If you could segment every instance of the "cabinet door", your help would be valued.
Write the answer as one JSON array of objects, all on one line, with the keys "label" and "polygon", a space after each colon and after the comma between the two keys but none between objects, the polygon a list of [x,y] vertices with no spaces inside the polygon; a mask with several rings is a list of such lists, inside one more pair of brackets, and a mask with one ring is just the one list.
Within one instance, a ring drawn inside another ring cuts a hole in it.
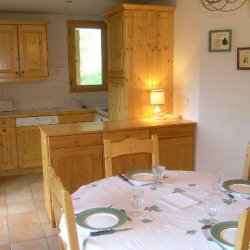
[{"label": "cabinet door", "polygon": [[48,69],[47,46],[47,25],[18,25],[19,49],[20,71],[20,77],[37,77],[48,76]]},{"label": "cabinet door", "polygon": [[75,191],[81,186],[102,178],[103,178],[103,172],[102,163],[103,159],[102,154],[102,149],[103,151],[101,144],[96,146],[87,146],[72,148],[56,149],[51,151],[50,159],[51,161],[51,165],[55,170],[58,176],[60,177],[65,188],[71,193]]},{"label": "cabinet door", "polygon": [[6,170],[15,169],[18,167],[17,158],[17,152],[16,139],[16,135],[15,128],[0,128],[0,170]]},{"label": "cabinet door", "polygon": [[15,25],[0,25],[0,77],[17,77],[19,74],[18,49],[17,34],[17,26]]},{"label": "cabinet door", "polygon": [[181,137],[179,138],[160,139],[159,142],[159,146],[160,164],[167,167],[167,169],[172,170],[193,170],[193,138],[191,137]]},{"label": "cabinet door", "polygon": [[41,147],[41,138],[39,128],[38,126],[29,126],[25,127],[18,127],[17,130],[17,136],[18,154],[19,168],[26,168],[42,166]]},{"label": "cabinet door", "polygon": [[125,51],[124,46],[124,33],[123,14],[121,13],[117,13],[109,18],[107,27],[108,31],[107,30],[108,38],[108,76],[111,77],[124,77],[125,75],[125,68],[124,55]]}]

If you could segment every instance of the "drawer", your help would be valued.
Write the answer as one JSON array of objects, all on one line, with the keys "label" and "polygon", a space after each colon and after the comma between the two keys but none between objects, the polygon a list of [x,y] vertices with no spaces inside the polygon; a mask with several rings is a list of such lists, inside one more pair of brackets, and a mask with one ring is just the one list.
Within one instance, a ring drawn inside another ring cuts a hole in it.
[{"label": "drawer", "polygon": [[15,127],[15,119],[14,118],[12,119],[0,119],[0,127]]},{"label": "drawer", "polygon": [[87,113],[77,113],[67,114],[63,114],[59,116],[59,122],[62,123],[68,123],[85,122],[89,122],[93,121],[93,113],[91,112]]},{"label": "drawer", "polygon": [[158,128],[152,128],[151,130],[151,134],[157,134],[159,139],[164,138],[173,138],[180,137],[193,136],[194,128],[192,125],[187,125],[183,126],[174,126]]},{"label": "drawer", "polygon": [[49,139],[50,147],[51,149],[64,148],[68,148],[85,146],[92,145],[100,145],[102,144],[101,135],[100,133],[96,134],[78,135],[62,136],[52,137]]},{"label": "drawer", "polygon": [[114,142],[117,141],[121,141],[127,138],[136,138],[141,139],[150,138],[150,130],[148,129],[143,129],[139,130],[132,130],[122,131],[106,133],[103,133],[103,139],[108,139]]}]

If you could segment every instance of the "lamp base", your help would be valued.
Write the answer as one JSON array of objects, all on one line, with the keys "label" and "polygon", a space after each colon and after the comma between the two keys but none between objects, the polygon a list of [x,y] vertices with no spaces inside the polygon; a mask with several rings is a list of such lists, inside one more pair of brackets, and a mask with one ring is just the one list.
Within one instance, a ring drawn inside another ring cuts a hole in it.
[{"label": "lamp base", "polygon": [[162,118],[160,112],[160,107],[157,105],[155,108],[154,112],[154,116],[153,119],[156,120],[162,120]]}]

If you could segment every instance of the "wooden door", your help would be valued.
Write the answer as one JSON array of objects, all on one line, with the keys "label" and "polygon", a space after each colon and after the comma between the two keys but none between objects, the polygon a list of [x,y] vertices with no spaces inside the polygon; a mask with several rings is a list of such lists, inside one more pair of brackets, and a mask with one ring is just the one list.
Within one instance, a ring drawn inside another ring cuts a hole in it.
[{"label": "wooden door", "polygon": [[20,73],[21,77],[39,77],[48,76],[48,69],[47,46],[47,25],[18,25],[19,49]]},{"label": "wooden door", "polygon": [[6,127],[8,128],[0,128],[0,170],[7,170],[16,169],[18,168],[17,155],[16,136],[15,128],[10,128]]},{"label": "wooden door", "polygon": [[101,179],[104,177],[102,164],[103,158],[102,153],[103,149],[102,145],[97,145],[95,146],[87,146],[71,148],[67,148],[57,149],[51,150],[51,154],[50,156],[51,162],[51,166],[55,169],[56,173],[61,179],[63,184],[67,191],[71,193],[77,190],[80,186],[85,185],[99,179]]},{"label": "wooden door", "polygon": [[41,145],[41,138],[40,131],[38,126],[28,126],[26,127],[18,127],[17,130],[17,136],[18,154],[19,168],[26,168],[37,167],[42,166]]},{"label": "wooden door", "polygon": [[160,164],[164,166],[166,166],[167,169],[172,170],[193,170],[193,137],[181,137],[179,138],[160,139],[159,142],[159,146]]},{"label": "wooden door", "polygon": [[15,77],[19,76],[19,71],[18,52],[17,31],[17,25],[0,25],[0,76],[1,78],[6,77]]}]

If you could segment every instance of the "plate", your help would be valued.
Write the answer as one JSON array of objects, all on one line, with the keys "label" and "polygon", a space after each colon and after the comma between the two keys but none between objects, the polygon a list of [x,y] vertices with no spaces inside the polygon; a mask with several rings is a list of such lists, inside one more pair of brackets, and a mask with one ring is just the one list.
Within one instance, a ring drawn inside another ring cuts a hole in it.
[{"label": "plate", "polygon": [[227,190],[235,193],[246,194],[250,194],[250,181],[248,180],[238,179],[234,179],[236,180],[230,180],[226,181],[222,184],[223,188]]},{"label": "plate", "polygon": [[80,226],[90,229],[95,230],[100,230],[111,229],[117,227],[118,227],[123,224],[127,221],[127,217],[125,213],[117,209],[113,208],[102,207],[100,208],[92,208],[84,211],[76,215],[76,223]]},{"label": "plate", "polygon": [[125,176],[129,179],[139,181],[153,181],[154,179],[153,180],[153,175],[151,170],[144,169],[141,169],[137,170],[132,170],[125,173]]},{"label": "plate", "polygon": [[237,221],[224,221],[226,222],[221,222],[216,224],[211,227],[211,234],[212,238],[220,244],[221,244],[228,249],[234,249],[234,247],[236,236],[237,231],[238,223]]}]

